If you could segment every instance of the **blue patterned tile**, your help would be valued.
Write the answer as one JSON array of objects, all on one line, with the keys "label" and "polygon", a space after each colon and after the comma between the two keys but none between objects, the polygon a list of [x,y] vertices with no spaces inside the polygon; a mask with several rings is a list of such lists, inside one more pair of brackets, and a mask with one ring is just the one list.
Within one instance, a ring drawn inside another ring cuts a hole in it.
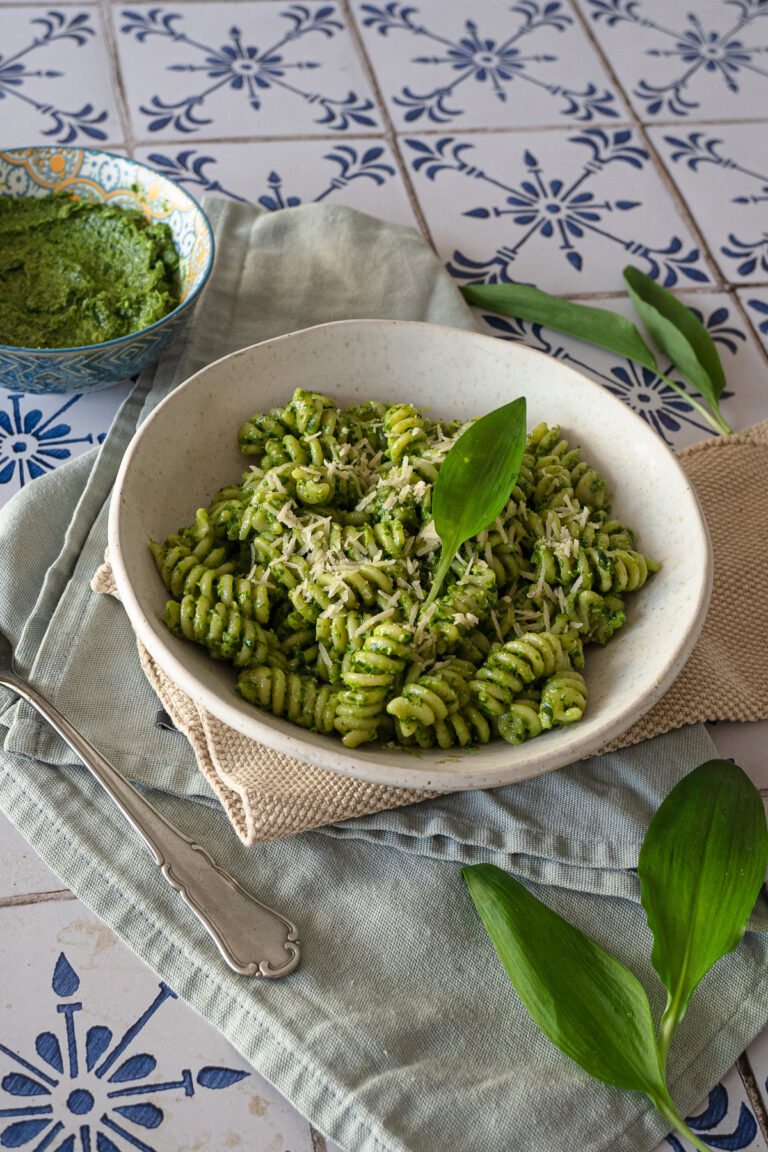
[{"label": "blue patterned tile", "polygon": [[393,222],[416,226],[416,220],[390,147],[383,139],[349,139],[339,141],[245,142],[238,144],[216,143],[194,147],[176,145],[159,148],[141,148],[136,151],[136,158],[152,165],[185,187],[190,194],[198,198],[207,193],[258,204],[271,211],[310,202],[329,202],[340,203]]},{"label": "blue patterned tile", "polygon": [[747,289],[742,289],[737,293],[745,309],[750,320],[765,348],[768,353],[768,287],[758,287]]},{"label": "blue patterned tile", "polygon": [[768,208],[768,127],[763,123],[742,123],[729,125],[707,124],[673,129],[656,127],[650,130],[650,134],[665,164],[689,206],[726,280],[732,283],[768,280],[768,230],[765,225]]},{"label": "blue patterned tile", "polygon": [[696,0],[695,4],[671,3],[667,0],[576,0],[625,88],[641,120],[658,121],[753,118],[768,97],[768,10],[764,0]]},{"label": "blue patterned tile", "polygon": [[627,117],[626,109],[572,11],[562,0],[520,0],[510,5],[491,0],[447,4],[440,0],[421,0],[417,3],[355,1],[354,12],[395,124],[403,130],[411,126],[502,127],[601,121]]},{"label": "blue patterned tile", "polygon": [[140,139],[175,140],[198,136],[207,138],[260,136],[329,135],[381,131],[380,116],[339,5],[319,3],[268,4],[247,2],[183,4],[170,7],[140,4],[112,9],[119,36],[119,53],[135,135]]},{"label": "blue patterned tile", "polygon": [[0,103],[2,123],[2,147],[37,144],[74,143],[96,147],[121,141],[122,135],[111,86],[109,59],[101,27],[99,10],[94,7],[22,7],[4,6],[0,60]]},{"label": "blue patterned tile", "polygon": [[[734,1067],[709,1093],[707,1100],[685,1120],[694,1133],[706,1144],[715,1149],[727,1150],[727,1152],[765,1152],[767,1146],[761,1134],[753,1111],[738,1073]],[[693,1152],[693,1146],[686,1140],[675,1134],[667,1137],[655,1152]]]},{"label": "blue patterned tile", "polygon": [[[577,370],[585,372],[635,411],[673,448],[680,448],[713,435],[712,431],[691,405],[653,372],[618,356],[542,326],[478,311],[485,330],[501,338],[518,341],[563,361]],[[747,427],[765,417],[766,404],[753,384],[765,370],[762,354],[730,297],[722,293],[697,293],[680,296],[684,303],[693,308],[708,328],[721,356],[727,381],[721,407],[726,420],[736,429]],[[637,318],[628,299],[624,296],[598,303],[637,322]],[[660,353],[656,359],[663,373],[680,384],[680,378]]]},{"label": "blue patterned tile", "polygon": [[36,395],[0,389],[0,507],[24,485],[95,446],[103,439],[118,408],[132,387],[131,382],[124,382],[101,392],[85,395]]},{"label": "blue patterned tile", "polygon": [[219,1033],[178,1000],[173,990],[142,964],[97,918],[75,900],[0,909],[0,959],[7,974],[12,956],[24,971],[23,990],[3,1014],[0,1034],[0,1146],[28,1148],[33,1152],[190,1152],[194,1149],[258,1148],[278,1152],[311,1152],[310,1128],[270,1086],[255,1073]]},{"label": "blue patterned tile", "polygon": [[460,283],[523,281],[563,294],[617,290],[621,286],[620,269],[630,261],[668,287],[712,281],[704,259],[655,170],[641,139],[629,129],[587,127],[567,133],[556,132],[406,137],[401,142],[430,231],[453,277]]}]

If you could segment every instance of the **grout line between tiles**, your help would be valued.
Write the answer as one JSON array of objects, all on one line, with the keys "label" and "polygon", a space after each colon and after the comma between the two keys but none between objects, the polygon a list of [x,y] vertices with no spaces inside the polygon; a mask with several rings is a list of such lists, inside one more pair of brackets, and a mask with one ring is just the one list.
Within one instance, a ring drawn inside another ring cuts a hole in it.
[{"label": "grout line between tiles", "polygon": [[735,309],[745,322],[748,332],[753,336],[754,342],[757,346],[764,360],[768,363],[768,351],[761,338],[750,315],[738,294],[737,288],[744,287],[730,285],[728,291],[733,303]]},{"label": "grout line between tiles", "polygon": [[736,1060],[736,1067],[738,1071],[748,1098],[754,1112],[759,1128],[764,1140],[768,1143],[768,1112],[746,1051]]},{"label": "grout line between tiles", "polygon": [[327,1152],[327,1148],[325,1140],[321,1133],[316,1130],[311,1124],[310,1126],[310,1133],[312,1144],[312,1152]]},{"label": "grout line between tiles", "polygon": [[433,250],[437,251],[431,233],[417,197],[400,150],[396,132],[380,87],[377,75],[369,57],[349,0],[339,0],[345,16],[350,35],[356,47],[379,108],[385,127],[386,138],[391,148],[410,203],[421,231]]},{"label": "grout line between tiles", "polygon": [[47,902],[57,902],[77,899],[73,893],[66,889],[43,892],[39,892],[9,896],[0,898],[0,908],[17,907]]},{"label": "grout line between tiles", "polygon": [[610,60],[593,32],[588,20],[575,0],[569,0],[569,4],[585,34],[623,97],[632,117],[632,123],[646,147],[652,164],[685,222],[698,242],[704,258],[705,265],[714,276],[714,284],[721,289],[727,285],[717,263],[686,202],[663,162],[654,144],[646,132],[646,126],[637,114],[629,98],[629,94],[622,83]]},{"label": "grout line between tiles", "polygon": [[653,141],[647,133],[644,125],[638,124],[638,130],[660,177],[683,219],[693,234],[700,247],[711,272],[714,276],[716,284],[721,287],[726,287],[727,283],[692,211],[665,165]]},{"label": "grout line between tiles", "polygon": [[104,30],[104,38],[111,67],[110,82],[115,100],[122,130],[124,145],[130,156],[133,156],[133,141],[131,121],[128,109],[128,104],[120,64],[116,33],[112,18],[112,6],[108,0],[103,0],[100,4],[100,11],[102,23]]}]

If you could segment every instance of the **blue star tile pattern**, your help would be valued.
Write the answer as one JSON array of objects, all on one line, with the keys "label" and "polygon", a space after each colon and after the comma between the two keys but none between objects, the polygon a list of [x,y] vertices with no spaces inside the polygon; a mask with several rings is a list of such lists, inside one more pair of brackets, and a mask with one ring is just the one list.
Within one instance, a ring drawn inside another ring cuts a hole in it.
[{"label": "blue star tile pattern", "polygon": [[405,139],[422,207],[452,276],[462,283],[530,281],[555,292],[612,290],[619,286],[621,266],[630,261],[666,286],[709,283],[710,277],[699,250],[663,189],[640,139],[629,129],[586,128],[572,136],[553,133],[473,137],[435,136]]},{"label": "blue star tile pattern", "polygon": [[[764,1147],[754,1113],[744,1099],[737,1101],[738,1109],[732,1108],[728,1090],[724,1083],[720,1083],[709,1093],[706,1105],[701,1112],[685,1118],[689,1128],[714,1149],[726,1149],[730,1152],[741,1152],[750,1148],[756,1152]],[[675,1135],[669,1135],[665,1141],[664,1148],[670,1148],[675,1152],[687,1152],[689,1145]]]},{"label": "blue star tile pattern", "polygon": [[73,405],[81,399],[80,395],[72,396],[61,404],[54,413],[44,420],[42,411],[34,405],[34,399],[19,393],[6,393],[7,407],[0,407],[0,485],[15,483],[19,487],[53,469],[57,464],[71,457],[74,445],[89,446],[94,444],[94,433],[73,437],[70,424],[61,419]]},{"label": "blue star tile pattern", "polygon": [[63,144],[76,143],[100,147],[108,140],[115,140],[119,131],[115,106],[110,89],[107,52],[99,30],[97,10],[90,8],[19,8],[4,9],[2,51],[0,55],[0,103],[3,125],[3,147],[32,143]]},{"label": "blue star tile pattern", "polygon": [[0,506],[25,485],[101,442],[117,409],[132,387],[130,381],[92,395],[34,395],[0,389]]},{"label": "blue star tile pattern", "polygon": [[[517,341],[553,357],[588,375],[631,408],[673,448],[680,448],[712,435],[712,430],[693,407],[658,374],[633,362],[542,326],[483,312],[479,314],[487,331],[501,338]],[[684,301],[698,315],[711,335],[723,362],[727,384],[721,400],[723,413],[733,427],[745,427],[761,419],[763,408],[752,387],[752,380],[765,370],[761,354],[731,298],[721,292],[683,296]],[[627,298],[615,298],[600,305],[637,321]],[[660,371],[687,390],[685,383],[667,360],[660,353],[657,358]]]},{"label": "blue star tile pattern", "polygon": [[411,125],[502,126],[602,120],[625,116],[624,107],[569,7],[559,0],[519,0],[511,6],[480,0],[472,5],[472,15],[461,23],[456,8],[435,0],[422,0],[418,5],[400,2],[356,4],[356,18],[385,89],[391,114],[400,127]]},{"label": "blue star tile pattern", "polygon": [[623,82],[639,116],[646,120],[745,118],[753,116],[757,100],[763,104],[768,94],[768,35],[766,0],[697,0],[696,6],[672,6],[665,0],[577,0],[585,16],[591,18],[597,36]]},{"label": "blue star tile pattern", "polygon": [[765,223],[768,204],[768,136],[764,124],[719,125],[707,124],[687,131],[654,128],[651,134],[670,172],[694,214],[725,278],[732,283],[768,281],[768,228]]},{"label": "blue star tile pattern", "polygon": [[[379,117],[361,67],[357,64],[341,7],[335,4],[296,3],[285,6],[246,3],[183,5],[174,8],[138,6],[115,10],[121,38],[120,51],[138,134],[143,137],[177,139],[199,133],[208,137],[289,134],[330,134],[380,130]],[[152,81],[161,91],[146,89],[147,68],[154,73]],[[278,113],[280,132],[276,131]]]},{"label": "blue star tile pattern", "polygon": [[153,166],[183,186],[195,197],[212,194],[243,202],[252,202],[271,212],[305,203],[333,201],[388,220],[413,226],[416,222],[395,158],[388,144],[378,140],[352,140],[339,141],[310,141],[227,144],[223,143],[194,147],[137,150],[137,158]]},{"label": "blue star tile pattern", "polygon": [[51,1029],[39,1032],[29,1050],[17,1051],[0,1041],[0,1051],[11,1069],[0,1082],[5,1106],[0,1109],[0,1146],[11,1149],[34,1143],[34,1152],[50,1148],[52,1152],[157,1152],[141,1133],[160,1129],[166,1116],[157,1101],[167,1092],[190,1099],[199,1089],[223,1090],[250,1076],[249,1070],[209,1065],[196,1069],[182,1068],[160,1082],[150,1078],[158,1065],[155,1056],[145,1051],[136,1051],[135,1042],[175,993],[162,981],[156,996],[118,1038],[106,1024],[93,1025],[83,1032],[79,1022],[84,1002],[75,999],[82,981],[63,951],[55,963],[51,985],[57,1000]]}]

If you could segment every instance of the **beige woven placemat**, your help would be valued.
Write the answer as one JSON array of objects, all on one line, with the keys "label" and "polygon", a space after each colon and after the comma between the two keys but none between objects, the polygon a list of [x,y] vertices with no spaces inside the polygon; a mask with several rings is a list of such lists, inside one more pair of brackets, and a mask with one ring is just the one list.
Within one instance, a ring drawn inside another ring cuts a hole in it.
[{"label": "beige woven placemat", "polygon": [[[751,721],[768,718],[768,601],[760,575],[768,558],[768,420],[741,433],[710,439],[680,451],[679,460],[694,484],[708,523],[714,551],[714,585],[711,603],[701,637],[682,672],[663,698],[621,737],[601,748],[603,752],[625,747],[690,723],[705,720]],[[341,820],[413,803],[437,795],[433,792],[381,786],[347,778],[296,760],[242,736],[199,707],[164,674],[141,643],[137,642],[143,670],[174,723],[189,739],[202,772],[219,797],[237,833],[247,845],[272,840]],[[91,580],[93,591],[118,596],[108,559]]]}]

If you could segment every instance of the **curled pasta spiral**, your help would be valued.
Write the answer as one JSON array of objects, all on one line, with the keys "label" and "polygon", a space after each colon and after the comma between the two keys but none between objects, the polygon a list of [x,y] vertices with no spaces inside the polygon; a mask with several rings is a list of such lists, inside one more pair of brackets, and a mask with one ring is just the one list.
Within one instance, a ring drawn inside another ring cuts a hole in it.
[{"label": "curled pasta spiral", "polygon": [[546,729],[575,722],[581,719],[586,705],[587,695],[586,683],[582,675],[573,669],[564,669],[549,677],[542,688],[539,715],[542,728]]},{"label": "curled pasta spiral", "polygon": [[387,454],[393,462],[399,463],[405,455],[419,455],[427,442],[424,418],[412,405],[402,404],[389,407],[384,415],[384,428],[387,444]]},{"label": "curled pasta spiral", "polygon": [[305,728],[327,733],[333,731],[336,709],[336,695],[330,687],[310,675],[301,675],[270,664],[259,664],[245,669],[240,675],[237,682],[237,690],[243,698],[277,716],[284,716],[289,720]]},{"label": "curled pasta spiral", "polygon": [[271,649],[270,637],[256,622],[244,616],[236,606],[214,603],[203,596],[196,597],[190,594],[183,597],[180,603],[174,600],[167,601],[164,618],[167,627],[175,634],[203,645],[217,658],[230,660],[237,667],[263,663]]}]

